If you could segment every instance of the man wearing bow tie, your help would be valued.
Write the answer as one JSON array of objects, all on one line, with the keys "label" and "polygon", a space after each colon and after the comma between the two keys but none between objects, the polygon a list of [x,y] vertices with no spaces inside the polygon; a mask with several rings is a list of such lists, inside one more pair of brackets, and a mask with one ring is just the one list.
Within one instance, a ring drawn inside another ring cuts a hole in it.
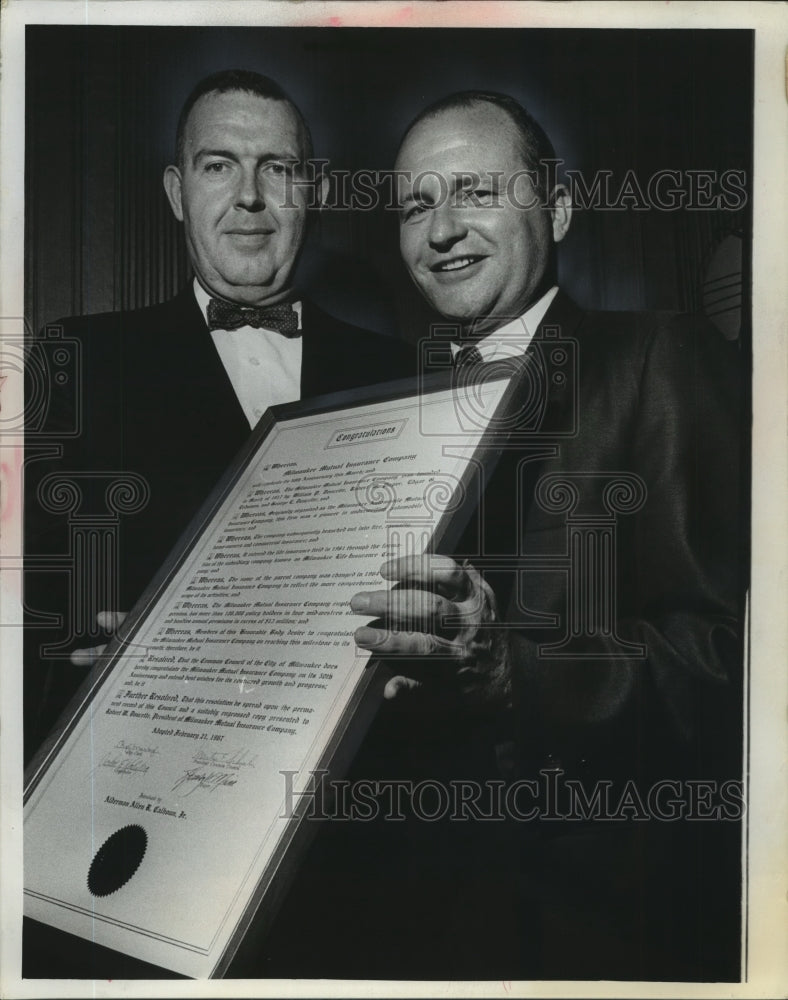
[{"label": "man wearing bow tie", "polygon": [[[311,177],[312,140],[301,112],[277,83],[254,72],[231,70],[208,76],[196,85],[183,105],[176,134],[176,161],[164,171],[164,188],[175,216],[182,222],[194,279],[173,299],[146,309],[63,320],[58,326],[82,345],[81,436],[69,441],[56,469],[81,474],[80,488],[101,506],[107,473],[131,473],[142,479],[142,508],[122,518],[115,571],[104,578],[101,566],[93,566],[80,600],[81,630],[62,574],[27,573],[27,607],[64,615],[65,634],[49,628],[26,632],[28,706],[41,699],[41,711],[27,715],[26,747],[34,751],[83,673],[90,656],[77,654],[73,666],[63,660],[75,646],[95,648],[102,638],[94,626],[96,612],[131,608],[267,407],[408,375],[415,367],[403,343],[347,325],[324,313],[293,289],[293,272],[306,235],[309,205],[321,203],[326,180]],[[44,517],[31,469],[28,485],[27,554],[67,551],[64,516]],[[55,388],[49,423],[53,434],[74,419]],[[40,647],[60,641],[63,647],[51,658],[40,658]]]}]

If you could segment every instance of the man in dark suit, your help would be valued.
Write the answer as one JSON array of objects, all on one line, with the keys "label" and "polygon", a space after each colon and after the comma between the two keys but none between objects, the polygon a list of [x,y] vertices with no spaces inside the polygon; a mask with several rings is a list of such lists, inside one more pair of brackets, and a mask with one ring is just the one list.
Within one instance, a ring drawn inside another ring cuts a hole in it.
[{"label": "man in dark suit", "polygon": [[[506,823],[446,823],[439,836],[413,812],[414,844],[431,845],[433,866],[422,864],[423,893],[387,943],[416,974],[506,978],[738,979],[740,946],[741,699],[743,567],[739,380],[725,344],[694,318],[585,313],[556,287],[556,248],[569,229],[572,205],[567,190],[548,178],[555,155],[545,132],[518,103],[503,95],[473,92],[449,96],[424,111],[408,129],[399,152],[401,250],[413,280],[444,321],[456,324],[456,343],[430,345],[431,367],[455,364],[458,387],[504,369],[521,379],[517,418],[485,493],[485,508],[456,553],[394,560],[381,570],[396,589],[358,593],[352,608],[377,620],[355,632],[357,644],[400,663],[385,692],[393,704],[428,718],[413,773],[422,779],[502,778],[520,791],[506,803]],[[461,940],[459,963],[447,960]]]},{"label": "man in dark suit", "polygon": [[[26,750],[36,749],[96,653],[97,614],[131,607],[268,406],[412,374],[414,366],[405,344],[341,323],[298,295],[292,284],[294,268],[305,239],[309,207],[322,202],[326,179],[310,177],[312,144],[308,126],[297,107],[276,82],[252,72],[232,70],[208,76],[196,85],[183,106],[177,129],[177,162],[164,170],[164,188],[175,215],[182,223],[195,280],[171,301],[136,311],[67,319],[56,325],[81,345],[83,390],[76,401],[80,434],[74,440],[64,436],[64,456],[55,463],[35,462],[27,477],[26,604],[30,611],[62,615],[64,626],[26,629]],[[93,533],[97,547],[71,566],[71,574],[42,572],[49,557],[74,550],[69,534],[77,520],[99,532],[119,516],[121,520],[109,548]],[[74,399],[54,384],[46,431],[50,438],[75,425]],[[58,500],[61,476],[82,495],[69,522]],[[98,621],[105,626],[117,620],[113,612]],[[90,648],[73,654],[75,643]]]}]

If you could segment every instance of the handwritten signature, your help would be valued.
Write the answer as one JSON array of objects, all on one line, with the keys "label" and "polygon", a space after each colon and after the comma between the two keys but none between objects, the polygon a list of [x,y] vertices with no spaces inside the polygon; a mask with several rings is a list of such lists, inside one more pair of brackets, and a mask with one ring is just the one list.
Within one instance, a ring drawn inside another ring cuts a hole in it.
[{"label": "handwritten signature", "polygon": [[194,762],[203,766],[208,765],[215,767],[223,767],[233,770],[237,770],[244,767],[255,767],[258,754],[251,754],[246,748],[236,751],[207,751],[197,750],[192,758]]},{"label": "handwritten signature", "polygon": [[149,769],[149,764],[139,759],[116,756],[111,753],[103,755],[99,765],[101,767],[111,768],[116,774],[147,773]]},{"label": "handwritten signature", "polygon": [[149,754],[154,755],[159,753],[158,746],[143,746],[132,743],[127,743],[122,739],[115,745],[115,749],[122,750],[127,754],[132,755],[140,755]]},{"label": "handwritten signature", "polygon": [[199,789],[208,789],[211,793],[220,787],[229,787],[238,783],[236,778],[224,771],[211,771],[192,768],[186,770],[178,779],[172,789],[173,792],[184,786],[191,784],[189,790],[185,792],[183,798],[187,797]]},{"label": "handwritten signature", "polygon": [[141,774],[147,773],[150,768],[150,762],[144,758],[149,758],[160,753],[157,746],[143,746],[121,740],[115,744],[113,749],[104,753],[97,767],[112,769],[116,774],[123,775],[136,773]]}]

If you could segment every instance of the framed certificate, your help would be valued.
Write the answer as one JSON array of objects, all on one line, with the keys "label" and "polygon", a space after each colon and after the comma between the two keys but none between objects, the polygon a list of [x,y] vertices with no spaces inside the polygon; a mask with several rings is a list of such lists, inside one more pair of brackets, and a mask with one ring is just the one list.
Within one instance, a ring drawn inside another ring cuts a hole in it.
[{"label": "framed certificate", "polygon": [[484,457],[493,454],[498,423],[507,409],[507,390],[516,380],[498,376],[472,386],[457,385],[453,377],[391,384],[358,397],[327,397],[270,410],[139,602],[65,719],[28,769],[25,815],[25,899],[29,917],[192,978],[221,975],[252,920],[268,920],[308,830],[302,815],[326,776],[340,773],[379,701],[382,666],[370,668],[368,652],[356,649],[351,636],[360,619],[350,611],[350,596],[379,578],[380,563],[393,556],[422,553],[457,529],[476,505]]}]

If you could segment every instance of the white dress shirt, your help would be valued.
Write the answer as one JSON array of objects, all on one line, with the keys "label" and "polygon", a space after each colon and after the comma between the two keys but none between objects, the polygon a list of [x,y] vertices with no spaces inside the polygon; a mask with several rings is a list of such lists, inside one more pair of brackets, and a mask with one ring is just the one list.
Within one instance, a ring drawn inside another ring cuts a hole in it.
[{"label": "white dress shirt", "polygon": [[[256,425],[265,410],[272,405],[299,400],[302,358],[302,336],[285,336],[278,332],[246,326],[233,331],[211,330],[211,337],[243,411],[252,428]],[[194,279],[194,293],[207,325],[207,311],[211,295]],[[294,302],[293,306],[297,313],[299,330],[301,329],[301,302]]]},{"label": "white dress shirt", "polygon": [[[525,353],[535,332],[538,328],[558,291],[558,286],[553,286],[521,316],[486,336],[475,344],[484,362],[519,356]],[[463,343],[452,343],[452,353],[454,357],[464,345]]]}]

